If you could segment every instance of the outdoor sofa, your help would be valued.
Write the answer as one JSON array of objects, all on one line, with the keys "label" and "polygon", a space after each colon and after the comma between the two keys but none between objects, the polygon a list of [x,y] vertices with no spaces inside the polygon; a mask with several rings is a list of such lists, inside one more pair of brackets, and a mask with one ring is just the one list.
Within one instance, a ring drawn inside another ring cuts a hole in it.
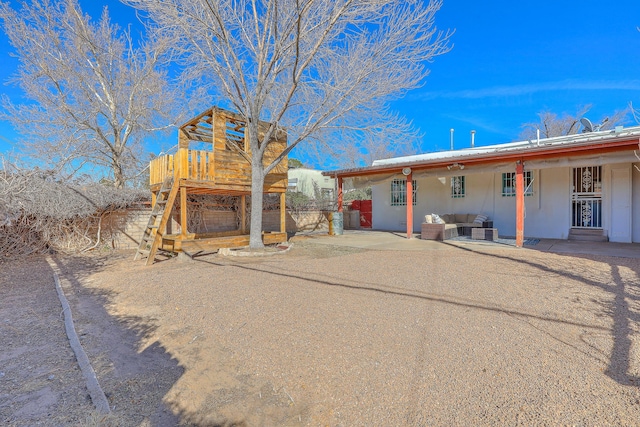
[{"label": "outdoor sofa", "polygon": [[479,214],[447,214],[443,215],[431,214],[425,216],[425,222],[422,223],[421,230],[421,238],[427,240],[437,240],[441,241],[459,236],[471,236],[471,230],[474,228],[493,228],[493,221],[488,219],[487,215]]}]

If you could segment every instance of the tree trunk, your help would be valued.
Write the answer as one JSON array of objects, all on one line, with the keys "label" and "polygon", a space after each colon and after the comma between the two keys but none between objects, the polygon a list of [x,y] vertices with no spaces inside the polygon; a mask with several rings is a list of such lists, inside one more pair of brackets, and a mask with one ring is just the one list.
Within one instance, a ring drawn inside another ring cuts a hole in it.
[{"label": "tree trunk", "polygon": [[121,163],[119,157],[115,157],[113,161],[112,165],[114,177],[114,187],[120,189],[124,188],[125,184],[125,179]]},{"label": "tree trunk", "polygon": [[252,157],[252,173],[251,196],[251,209],[250,232],[250,249],[259,249],[264,248],[262,237],[262,225],[263,203],[264,179],[264,169],[260,158],[254,154]]}]

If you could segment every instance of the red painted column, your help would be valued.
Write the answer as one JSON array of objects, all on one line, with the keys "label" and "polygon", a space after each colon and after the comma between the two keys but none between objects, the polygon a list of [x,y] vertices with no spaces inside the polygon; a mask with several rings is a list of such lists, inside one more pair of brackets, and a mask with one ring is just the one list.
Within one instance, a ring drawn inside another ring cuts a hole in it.
[{"label": "red painted column", "polygon": [[413,228],[413,191],[412,176],[411,172],[407,177],[406,189],[407,213],[407,221],[406,219],[407,227],[407,237],[409,240],[412,236]]},{"label": "red painted column", "polygon": [[338,176],[337,181],[337,211],[339,212],[343,212],[343,178]]},{"label": "red painted column", "polygon": [[524,167],[523,163],[519,161],[516,165],[516,247],[522,247],[524,239],[524,171]]}]

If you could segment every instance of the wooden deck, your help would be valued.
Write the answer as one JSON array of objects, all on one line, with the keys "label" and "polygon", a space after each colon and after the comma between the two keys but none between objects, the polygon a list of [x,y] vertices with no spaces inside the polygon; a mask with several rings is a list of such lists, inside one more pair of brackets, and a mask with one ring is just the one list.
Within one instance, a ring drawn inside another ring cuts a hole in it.
[{"label": "wooden deck", "polygon": [[[161,249],[166,251],[177,252],[182,252],[190,256],[194,256],[200,253],[207,252],[214,252],[222,248],[237,248],[249,246],[249,234],[240,234],[239,230],[229,232],[211,233],[207,235],[189,236],[183,239],[181,235],[169,235],[163,236]],[[265,245],[282,243],[287,241],[287,232],[263,232],[263,242]]]}]

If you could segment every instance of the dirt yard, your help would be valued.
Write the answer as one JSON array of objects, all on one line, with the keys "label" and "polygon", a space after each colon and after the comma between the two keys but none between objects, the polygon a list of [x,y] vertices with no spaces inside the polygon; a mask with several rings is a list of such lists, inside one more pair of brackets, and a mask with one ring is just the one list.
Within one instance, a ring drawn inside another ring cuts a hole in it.
[{"label": "dirt yard", "polygon": [[129,252],[87,257],[52,257],[65,278],[64,290],[71,305],[78,333],[113,411],[108,417],[95,413],[68,342],[50,265],[41,257],[0,266],[0,424],[12,426],[108,425],[119,426],[263,426],[586,425],[640,425],[640,259],[560,255],[528,249],[500,250],[479,246],[476,251],[455,247],[431,251],[378,251],[314,244],[313,239],[297,240],[289,252],[261,258],[206,256],[187,263],[172,259],[147,268]]}]

